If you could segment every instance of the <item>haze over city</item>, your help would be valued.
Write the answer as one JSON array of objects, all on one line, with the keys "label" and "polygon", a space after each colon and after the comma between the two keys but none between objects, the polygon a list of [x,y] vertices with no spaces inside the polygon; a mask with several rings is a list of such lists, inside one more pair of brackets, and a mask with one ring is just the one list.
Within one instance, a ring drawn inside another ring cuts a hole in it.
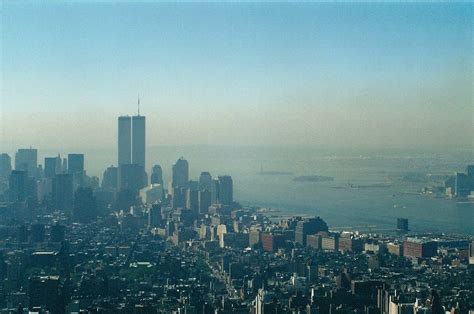
[{"label": "haze over city", "polygon": [[474,200],[473,3],[364,3],[196,2],[184,3],[92,1],[0,1],[0,314],[74,314],[78,313],[131,314],[271,314],[474,314]]},{"label": "haze over city", "polygon": [[141,99],[142,111],[147,117],[147,145],[218,145],[283,146],[292,145],[346,147],[454,148],[473,149],[472,58],[472,4],[421,4],[361,4],[209,3],[205,4],[54,2],[44,3],[3,1],[1,6],[2,26],[0,141],[3,150],[12,151],[19,146],[34,146],[48,150],[115,148],[116,116],[135,113],[138,93]]}]

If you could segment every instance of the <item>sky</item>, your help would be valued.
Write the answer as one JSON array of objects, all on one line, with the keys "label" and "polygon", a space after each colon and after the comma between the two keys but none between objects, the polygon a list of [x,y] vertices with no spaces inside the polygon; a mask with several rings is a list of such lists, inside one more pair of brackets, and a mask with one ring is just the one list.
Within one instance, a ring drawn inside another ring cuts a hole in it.
[{"label": "sky", "polygon": [[1,1],[1,75],[0,151],[30,146],[46,149],[116,148],[117,116],[136,113],[138,94],[141,102],[141,113],[147,117],[147,145],[217,145],[286,146],[291,145],[349,147],[377,147],[474,148],[473,69],[473,4],[409,3],[332,3],[148,3],[76,2],[27,2]]}]

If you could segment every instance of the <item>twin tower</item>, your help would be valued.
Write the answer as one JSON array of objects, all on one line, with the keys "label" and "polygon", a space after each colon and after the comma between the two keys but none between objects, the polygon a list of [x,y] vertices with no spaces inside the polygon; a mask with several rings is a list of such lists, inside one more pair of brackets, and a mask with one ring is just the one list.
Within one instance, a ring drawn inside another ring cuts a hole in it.
[{"label": "twin tower", "polygon": [[146,152],[145,137],[145,117],[140,115],[138,111],[138,115],[130,117],[131,116],[120,116],[118,119],[118,185],[119,189],[126,189],[131,191],[136,194],[142,188],[147,184],[147,178],[145,170],[145,156]]},{"label": "twin tower", "polygon": [[132,164],[140,165],[145,170],[145,130],[145,117],[138,114],[137,116],[120,116],[118,119],[118,164],[119,170],[123,165]]}]

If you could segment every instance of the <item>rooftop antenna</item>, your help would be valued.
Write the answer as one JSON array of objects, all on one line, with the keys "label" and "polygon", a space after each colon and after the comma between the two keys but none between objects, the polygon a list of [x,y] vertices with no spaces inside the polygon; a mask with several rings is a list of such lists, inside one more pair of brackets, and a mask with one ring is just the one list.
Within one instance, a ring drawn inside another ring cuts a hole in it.
[{"label": "rooftop antenna", "polygon": [[140,99],[138,94],[138,116],[140,116]]}]

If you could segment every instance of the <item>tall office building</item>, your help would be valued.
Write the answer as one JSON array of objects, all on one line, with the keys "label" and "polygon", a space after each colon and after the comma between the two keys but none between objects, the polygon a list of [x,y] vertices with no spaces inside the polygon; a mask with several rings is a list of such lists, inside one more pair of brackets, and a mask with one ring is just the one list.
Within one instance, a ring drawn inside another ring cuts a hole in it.
[{"label": "tall office building", "polygon": [[83,223],[87,223],[92,221],[96,219],[97,215],[97,202],[95,197],[91,188],[79,188],[74,194],[74,200],[73,215],[74,221]]},{"label": "tall office building", "polygon": [[409,231],[408,224],[408,219],[406,218],[397,218],[397,230],[403,232],[405,232]]},{"label": "tall office building", "polygon": [[474,265],[474,239],[469,245],[469,265]]},{"label": "tall office building", "polygon": [[307,235],[313,235],[317,233],[322,231],[327,232],[328,228],[326,222],[319,217],[314,217],[297,222],[295,233],[295,242],[299,243],[304,246],[306,246]]},{"label": "tall office building", "polygon": [[7,179],[8,179],[12,170],[11,163],[11,159],[9,155],[5,153],[1,153],[3,154],[0,154],[0,178]]},{"label": "tall office building", "polygon": [[199,213],[202,214],[207,214],[212,201],[211,195],[211,191],[207,190],[206,190],[199,191],[199,195],[198,193],[199,199]]},{"label": "tall office building", "polygon": [[152,172],[150,180],[151,182],[149,183],[154,184],[159,184],[163,186],[163,178],[162,169],[160,165],[154,165],[152,169]]},{"label": "tall office building", "polygon": [[219,193],[220,191],[219,186],[219,182],[218,178],[214,178],[212,179],[211,192],[211,200],[212,204],[216,204],[219,203]]},{"label": "tall office building", "polygon": [[233,201],[233,182],[231,176],[226,175],[224,176],[218,176],[219,186],[219,202],[224,205],[231,205]]},{"label": "tall office building", "polygon": [[68,154],[68,169],[67,169],[69,174],[81,174],[81,176],[84,172],[84,154]]},{"label": "tall office building", "polygon": [[186,193],[187,189],[183,187],[181,187],[177,186],[179,187],[174,187],[172,191],[172,205],[173,209],[181,208],[185,207],[186,203]]},{"label": "tall office building", "polygon": [[68,164],[67,173],[73,176],[74,188],[74,190],[84,185],[84,154],[68,154]]},{"label": "tall office building", "polygon": [[199,212],[199,192],[197,189],[189,188],[188,188],[186,192],[186,208],[191,210],[193,213],[198,214]]},{"label": "tall office building", "polygon": [[58,210],[67,211],[72,210],[73,200],[73,176],[69,174],[57,174],[53,179],[52,189],[53,203],[55,208],[53,209]]},{"label": "tall office building", "polygon": [[118,167],[110,166],[104,171],[102,183],[102,188],[109,189],[117,189],[118,185]]},{"label": "tall office building", "polygon": [[15,170],[21,170],[26,171],[28,172],[28,176],[35,177],[36,177],[37,171],[37,149],[33,149],[29,148],[31,149],[19,149],[15,155]]},{"label": "tall office building", "polygon": [[160,226],[162,222],[161,203],[156,203],[152,205],[148,212],[148,227],[151,228],[158,227]]},{"label": "tall office building", "polygon": [[68,162],[67,158],[63,158],[62,161],[62,163],[60,171],[57,173],[61,173],[64,174],[68,173]]},{"label": "tall office building", "polygon": [[47,178],[52,178],[57,174],[61,172],[61,159],[58,155],[58,157],[45,157],[44,162],[44,177]]},{"label": "tall office building", "polygon": [[132,132],[131,123],[132,121],[130,116],[120,116],[118,119],[118,168],[125,164],[131,164],[132,160],[131,161],[132,147],[132,135],[131,130]]},{"label": "tall office building", "polygon": [[469,178],[467,174],[458,172],[455,175],[454,190],[456,198],[457,197],[463,198],[468,196],[470,192],[470,189]]},{"label": "tall office building", "polygon": [[[147,176],[145,171],[146,167],[145,162],[146,147],[145,134],[145,117],[140,115],[139,106],[137,116],[122,116],[118,118],[118,167],[119,187],[129,186],[134,192],[137,186],[139,189],[147,184]],[[135,167],[131,167],[128,165],[135,165],[142,169],[142,173],[140,176],[143,180],[138,184],[135,180],[139,175],[134,172],[139,168]],[[127,182],[130,177],[134,177],[133,182]],[[122,176],[122,171],[127,171],[127,173]],[[126,170],[124,170],[124,166],[128,166]],[[138,106],[140,104],[138,100]]]},{"label": "tall office building", "polygon": [[134,195],[138,195],[140,189],[145,186],[144,181],[144,176],[145,172],[142,166],[137,164],[126,164],[121,166],[119,173],[119,189],[125,189],[130,190]]},{"label": "tall office building", "polygon": [[145,117],[138,115],[132,117],[132,150],[131,154],[132,158],[131,163],[140,165],[144,169],[146,169],[145,162]]},{"label": "tall office building", "polygon": [[210,173],[208,172],[201,172],[199,179],[199,190],[203,191],[204,190],[212,191],[212,177]]},{"label": "tall office building", "polygon": [[186,160],[182,157],[177,160],[177,162],[173,165],[172,170],[172,186],[173,188],[178,187],[187,187],[189,180],[189,166],[187,160]]},{"label": "tall office building", "polygon": [[15,170],[11,172],[9,179],[9,200],[13,202],[16,201],[25,201],[27,197],[28,191],[28,176],[27,171]]}]

